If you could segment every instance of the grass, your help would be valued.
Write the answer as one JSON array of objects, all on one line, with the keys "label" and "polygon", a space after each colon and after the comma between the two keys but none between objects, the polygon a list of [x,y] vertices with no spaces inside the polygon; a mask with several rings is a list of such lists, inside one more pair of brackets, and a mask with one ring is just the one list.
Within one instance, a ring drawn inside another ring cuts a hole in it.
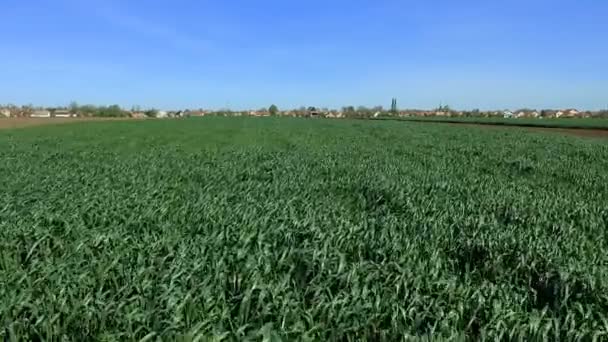
[{"label": "grass", "polygon": [[511,119],[499,117],[487,118],[465,117],[405,117],[393,118],[389,117],[376,119],[377,120],[393,120],[419,122],[435,122],[458,123],[511,126],[535,127],[558,128],[600,129],[608,129],[608,120],[600,118],[555,118],[543,119],[521,118],[511,118]]},{"label": "grass", "polygon": [[226,118],[208,118],[164,121],[87,123],[0,131],[0,302],[1,336],[9,340],[351,340],[400,340],[404,338],[474,340],[587,340],[608,338],[608,233],[608,146],[604,141],[524,132],[380,121]]}]

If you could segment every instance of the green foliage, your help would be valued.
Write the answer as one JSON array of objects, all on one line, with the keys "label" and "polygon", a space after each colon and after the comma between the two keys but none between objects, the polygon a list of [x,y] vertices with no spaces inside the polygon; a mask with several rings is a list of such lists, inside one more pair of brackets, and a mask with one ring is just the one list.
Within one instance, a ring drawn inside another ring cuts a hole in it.
[{"label": "green foliage", "polygon": [[72,114],[78,114],[79,112],[79,106],[77,102],[74,101],[70,103],[69,108],[69,112]]},{"label": "green foliage", "polygon": [[347,107],[343,107],[342,112],[347,116],[354,116],[356,114],[356,110],[355,110],[354,106],[345,106]]},{"label": "green foliage", "polygon": [[278,115],[279,111],[278,107],[276,105],[272,104],[269,108],[268,111],[270,114],[270,115],[274,116]]},{"label": "green foliage", "polygon": [[608,332],[608,256],[606,252],[608,216],[608,146],[603,142],[550,135],[389,121],[322,120],[211,117],[168,121],[104,122],[0,131],[0,219],[0,303],[1,337],[10,340],[272,340],[348,341],[417,339],[452,340],[605,340]]},{"label": "green foliage", "polygon": [[157,116],[158,112],[156,109],[149,109],[144,112],[145,115],[150,118],[155,118]]},{"label": "green foliage", "polygon": [[118,105],[105,106],[101,106],[87,105],[79,106],[76,102],[72,102],[69,107],[69,111],[74,114],[80,114],[84,116],[97,117],[123,117],[127,116],[127,112],[123,111]]},{"label": "green foliage", "polygon": [[103,117],[121,117],[126,116],[126,113],[117,105],[110,105],[112,106],[104,107],[98,107],[98,112],[97,110],[96,116]]},{"label": "green foliage", "polygon": [[440,105],[437,109],[437,111],[446,112],[451,112],[452,109],[451,109],[449,105]]},{"label": "green foliage", "polygon": [[370,109],[364,106],[359,106],[356,108],[352,106],[348,106],[343,108],[343,112],[345,116],[345,117],[352,118],[370,118],[373,114]]}]

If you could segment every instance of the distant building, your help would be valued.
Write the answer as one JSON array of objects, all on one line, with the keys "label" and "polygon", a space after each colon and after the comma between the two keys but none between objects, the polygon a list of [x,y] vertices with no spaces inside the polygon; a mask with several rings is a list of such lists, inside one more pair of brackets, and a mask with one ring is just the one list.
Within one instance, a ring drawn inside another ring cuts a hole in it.
[{"label": "distant building", "polygon": [[53,116],[59,118],[68,118],[72,117],[72,115],[68,110],[64,110],[63,109],[59,110],[55,110],[53,113]]},{"label": "distant building", "polygon": [[504,111],[503,112],[503,118],[512,118],[514,117],[514,113],[508,110]]},{"label": "distant building", "polygon": [[133,118],[139,119],[143,119],[147,117],[145,113],[141,112],[132,112],[131,114],[130,112],[130,117]]},{"label": "distant building", "polygon": [[8,109],[1,109],[0,112],[0,117],[11,117],[11,111]]},{"label": "distant building", "polygon": [[50,111],[46,110],[34,110],[30,115],[30,117],[35,118],[50,118],[51,116],[51,115]]},{"label": "distant building", "polygon": [[159,118],[167,118],[169,117],[169,113],[166,111],[159,111],[156,113],[156,117]]},{"label": "distant building", "polygon": [[540,117],[543,118],[555,118],[556,116],[556,111],[552,110],[542,110],[540,114]]},{"label": "distant building", "polygon": [[577,117],[581,114],[580,113],[578,110],[574,109],[567,109],[563,111],[562,117],[572,118]]},{"label": "distant building", "polygon": [[524,109],[516,112],[515,117],[520,118],[537,118],[541,115],[540,114],[539,112],[535,110]]},{"label": "distant building", "polygon": [[312,118],[316,118],[321,116],[321,112],[319,110],[315,109],[309,109],[309,116]]}]

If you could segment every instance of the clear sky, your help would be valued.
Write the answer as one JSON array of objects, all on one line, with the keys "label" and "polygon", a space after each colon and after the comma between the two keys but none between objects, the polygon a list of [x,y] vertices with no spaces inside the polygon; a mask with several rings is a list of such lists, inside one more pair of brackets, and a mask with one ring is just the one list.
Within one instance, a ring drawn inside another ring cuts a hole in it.
[{"label": "clear sky", "polygon": [[391,97],[396,97],[400,108],[434,108],[441,103],[464,109],[572,107],[584,109],[608,108],[608,0],[228,0],[0,0],[0,103],[47,105],[66,105],[71,102],[162,108],[260,108],[275,103],[281,108],[305,106],[340,107],[345,105],[390,106]]}]

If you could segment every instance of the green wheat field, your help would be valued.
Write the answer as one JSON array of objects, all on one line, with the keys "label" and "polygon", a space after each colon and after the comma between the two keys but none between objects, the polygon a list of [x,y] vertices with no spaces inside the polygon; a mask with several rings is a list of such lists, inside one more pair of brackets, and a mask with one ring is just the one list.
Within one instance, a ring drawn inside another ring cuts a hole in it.
[{"label": "green wheat field", "polygon": [[608,334],[608,144],[606,140],[580,138],[515,129],[501,130],[408,122],[270,118],[217,118],[84,123],[0,131],[0,336],[9,341],[156,340],[201,341],[251,341],[550,340],[607,340]]}]

